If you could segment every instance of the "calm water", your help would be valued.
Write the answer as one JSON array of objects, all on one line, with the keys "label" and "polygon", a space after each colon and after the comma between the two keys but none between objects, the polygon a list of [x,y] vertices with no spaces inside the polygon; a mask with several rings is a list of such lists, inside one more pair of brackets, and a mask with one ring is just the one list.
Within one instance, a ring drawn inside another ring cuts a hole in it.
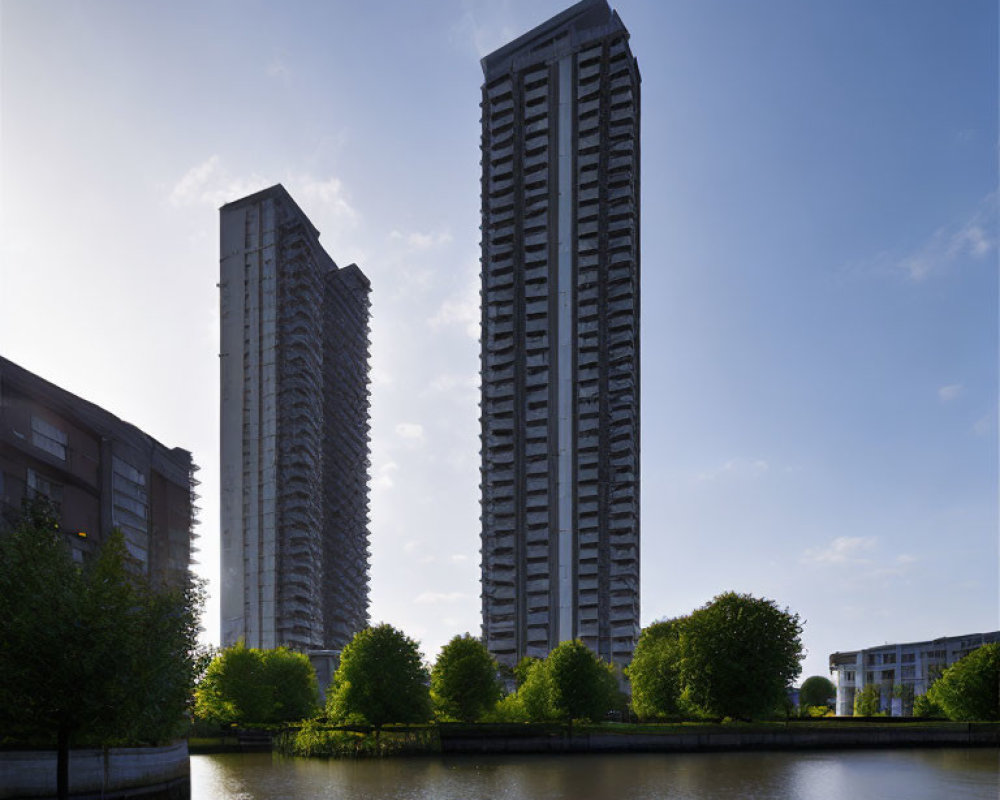
[{"label": "calm water", "polygon": [[346,761],[285,758],[266,754],[191,756],[192,800],[319,800],[377,800],[384,797],[405,800],[707,800],[898,800],[996,800],[1000,794],[1000,755],[996,749],[943,749],[929,750],[859,751],[788,753],[659,754],[411,758],[364,761]]}]

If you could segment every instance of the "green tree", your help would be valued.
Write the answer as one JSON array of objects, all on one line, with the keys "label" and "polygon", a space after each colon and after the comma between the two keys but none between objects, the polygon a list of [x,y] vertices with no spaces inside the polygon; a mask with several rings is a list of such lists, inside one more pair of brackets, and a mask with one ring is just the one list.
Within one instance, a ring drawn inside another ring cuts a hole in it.
[{"label": "green tree", "polygon": [[802,629],[798,615],[781,609],[771,600],[730,592],[718,596],[709,603],[693,612],[681,628],[680,639],[682,697],[697,711],[707,716],[749,719],[770,714],[784,702],[787,688],[800,673],[803,654],[801,639]]},{"label": "green tree", "polygon": [[273,649],[248,648],[241,642],[220,652],[211,662],[195,694],[195,712],[198,717],[223,724],[270,724],[299,720],[311,716],[316,710],[318,692],[315,672],[307,656],[281,647]]},{"label": "green tree", "polygon": [[553,690],[549,667],[546,661],[526,657],[520,661],[515,669],[518,685],[516,692],[504,698],[500,705],[500,717],[505,721],[540,722],[555,719],[557,715],[552,703]]},{"label": "green tree", "polygon": [[802,683],[799,693],[799,708],[807,708],[813,706],[829,706],[836,695],[836,687],[833,682],[823,676],[811,676]]},{"label": "green tree", "polygon": [[539,663],[540,659],[529,656],[524,656],[513,669],[515,684],[518,688],[523,685],[527,679],[534,665]]},{"label": "green tree", "polygon": [[680,633],[684,620],[680,618],[653,623],[642,631],[630,664],[625,671],[631,685],[633,710],[643,720],[680,714]]},{"label": "green tree", "polygon": [[927,694],[915,696],[913,707],[913,716],[925,718],[942,718],[946,717],[945,711],[939,707]]},{"label": "green tree", "polygon": [[863,716],[867,717],[880,715],[881,711],[881,690],[878,684],[872,683],[866,685],[856,692],[854,700],[854,716]]},{"label": "green tree", "polygon": [[571,724],[574,719],[601,720],[614,704],[617,687],[612,666],[602,661],[580,639],[561,643],[551,651],[545,662],[551,686],[551,705],[556,714]]},{"label": "green tree", "polygon": [[316,672],[307,655],[283,647],[263,651],[264,671],[267,682],[274,688],[272,696],[273,700],[271,719],[276,722],[295,721],[313,716],[317,709],[319,696]]},{"label": "green tree", "polygon": [[927,693],[928,698],[942,709],[949,719],[960,721],[981,721],[1000,720],[1000,642],[981,646],[947,668]]},{"label": "green tree", "polygon": [[473,722],[493,709],[500,698],[501,688],[497,676],[497,663],[480,641],[467,633],[463,636],[456,636],[443,647],[431,672],[431,700],[437,712],[442,718]]},{"label": "green tree", "polygon": [[49,505],[37,500],[26,505],[15,527],[0,534],[0,669],[5,678],[0,684],[0,725],[10,739],[39,743],[53,739],[57,749],[57,792],[61,798],[68,795],[68,752],[74,742],[102,745],[153,743],[171,738],[182,730],[185,709],[202,662],[197,652],[198,614],[204,597],[201,587],[194,583],[175,589],[154,589],[130,562],[120,532],[111,532],[96,557],[82,567],[74,562]]},{"label": "green tree", "polygon": [[417,643],[387,623],[360,631],[342,651],[340,664],[331,684],[326,708],[328,716],[341,722],[357,722],[374,726],[377,737],[385,723],[415,723],[428,721],[430,714],[430,702],[428,690],[429,675],[422,663]]}]

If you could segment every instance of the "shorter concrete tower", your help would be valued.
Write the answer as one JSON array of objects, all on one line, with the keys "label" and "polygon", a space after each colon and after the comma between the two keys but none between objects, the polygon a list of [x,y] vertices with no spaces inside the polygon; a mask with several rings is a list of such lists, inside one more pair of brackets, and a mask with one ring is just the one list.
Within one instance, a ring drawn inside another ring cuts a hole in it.
[{"label": "shorter concrete tower", "polygon": [[222,645],[228,646],[243,638],[247,646],[268,648],[283,645],[302,651],[339,650],[368,622],[369,281],[355,264],[340,269],[319,244],[319,233],[284,188],[279,184],[221,208],[221,427]]}]

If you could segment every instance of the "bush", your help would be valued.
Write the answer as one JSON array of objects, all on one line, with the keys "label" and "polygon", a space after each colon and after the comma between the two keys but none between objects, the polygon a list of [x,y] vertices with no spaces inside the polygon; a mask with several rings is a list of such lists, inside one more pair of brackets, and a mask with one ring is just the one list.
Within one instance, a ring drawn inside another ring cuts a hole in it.
[{"label": "bush", "polygon": [[877,716],[881,714],[881,694],[880,687],[876,684],[868,684],[856,692],[854,700],[854,716],[862,716],[866,717]]},{"label": "bush", "polygon": [[829,679],[822,676],[811,676],[802,683],[799,694],[799,707],[822,706],[829,705],[831,700],[836,698],[836,686]]},{"label": "bush", "polygon": [[301,720],[314,714],[317,708],[318,690],[315,672],[307,656],[281,647],[271,650],[248,648],[241,642],[222,651],[210,664],[195,694],[195,716],[223,725],[272,724]]},{"label": "bush", "polygon": [[950,666],[933,685],[928,693],[928,698],[943,710],[949,719],[960,721],[975,721],[1000,720],[1000,642],[982,646]]},{"label": "bush", "polygon": [[680,654],[679,641],[683,618],[654,623],[643,630],[635,649],[632,660],[625,672],[632,689],[632,710],[643,720],[675,716],[680,713]]}]

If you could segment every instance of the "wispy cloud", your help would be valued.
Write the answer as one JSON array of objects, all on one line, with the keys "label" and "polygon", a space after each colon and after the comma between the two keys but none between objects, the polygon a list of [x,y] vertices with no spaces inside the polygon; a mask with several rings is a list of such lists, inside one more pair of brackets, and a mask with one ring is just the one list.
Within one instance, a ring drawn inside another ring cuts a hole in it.
[{"label": "wispy cloud", "polygon": [[973,432],[976,436],[985,437],[990,435],[994,428],[995,415],[991,413],[983,416],[977,420],[972,427]]},{"label": "wispy cloud", "polygon": [[992,193],[985,198],[971,218],[961,225],[941,227],[922,245],[897,261],[897,265],[912,281],[921,282],[943,271],[962,258],[983,259],[996,248],[996,194]]},{"label": "wispy cloud", "polygon": [[391,460],[377,466],[374,471],[374,477],[372,481],[374,487],[390,488],[394,485],[393,474],[399,470],[399,465]]},{"label": "wispy cloud", "polygon": [[417,604],[428,604],[451,603],[466,599],[468,595],[462,592],[424,592],[417,595],[413,602]]},{"label": "wispy cloud", "polygon": [[697,478],[701,481],[713,481],[729,477],[740,478],[757,478],[766,474],[770,470],[767,460],[750,458],[735,457],[714,468],[698,473]]},{"label": "wispy cloud", "polygon": [[941,386],[937,391],[939,399],[943,402],[949,402],[955,400],[962,395],[965,387],[961,384],[953,384],[949,385]]},{"label": "wispy cloud", "polygon": [[319,177],[307,174],[284,174],[275,179],[268,179],[255,173],[245,176],[235,175],[225,167],[218,155],[212,155],[204,161],[191,167],[176,183],[169,194],[169,202],[175,206],[208,205],[215,208],[267,187],[277,182],[284,184],[298,201],[308,206],[310,217],[325,216],[341,228],[355,227],[361,217],[350,202],[346,191],[341,181],[334,177]]},{"label": "wispy cloud", "polygon": [[416,443],[423,443],[425,439],[425,433],[423,425],[416,423],[400,422],[395,427],[395,431],[397,436],[409,442]]},{"label": "wispy cloud", "polygon": [[506,42],[513,40],[520,32],[513,27],[509,1],[505,0],[463,0],[461,13],[452,29],[452,38],[464,48],[471,48],[477,58],[481,58]]},{"label": "wispy cloud", "polygon": [[877,541],[875,537],[855,537],[843,536],[836,538],[825,547],[821,548],[807,549],[802,557],[803,562],[827,565],[860,564],[871,564],[871,559],[866,556],[875,548]]},{"label": "wispy cloud", "polygon": [[479,290],[480,286],[478,274],[464,286],[462,290],[445,299],[439,306],[437,312],[429,318],[428,322],[433,329],[452,325],[463,325],[467,335],[474,339],[479,337],[481,317]]},{"label": "wispy cloud", "polygon": [[286,79],[291,75],[291,71],[285,59],[280,55],[274,55],[268,63],[266,69],[266,73],[269,77],[276,78]]},{"label": "wispy cloud", "polygon": [[421,251],[447,245],[453,241],[453,237],[448,230],[424,232],[415,231],[406,234],[394,229],[389,235],[391,240],[404,242],[410,250]]}]

